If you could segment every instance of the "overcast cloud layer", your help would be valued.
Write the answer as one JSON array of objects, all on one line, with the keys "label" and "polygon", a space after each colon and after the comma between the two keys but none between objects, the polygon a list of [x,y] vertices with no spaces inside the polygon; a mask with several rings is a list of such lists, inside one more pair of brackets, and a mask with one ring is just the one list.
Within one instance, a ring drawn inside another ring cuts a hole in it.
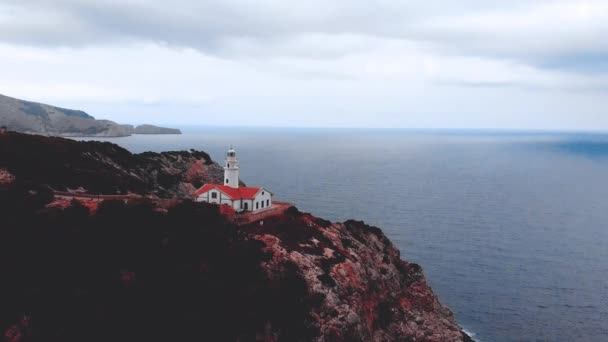
[{"label": "overcast cloud layer", "polygon": [[608,130],[608,0],[480,1],[356,1],[215,0],[207,1],[188,0],[160,1],[141,0],[101,1],[66,0],[0,0],[0,94],[83,109],[97,117],[123,122],[212,125],[475,128],[569,129]]}]

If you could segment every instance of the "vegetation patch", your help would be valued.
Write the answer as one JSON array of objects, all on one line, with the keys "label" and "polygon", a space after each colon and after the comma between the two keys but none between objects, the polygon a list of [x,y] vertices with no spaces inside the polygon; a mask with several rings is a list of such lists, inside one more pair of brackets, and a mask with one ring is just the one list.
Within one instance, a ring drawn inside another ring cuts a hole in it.
[{"label": "vegetation patch", "polygon": [[26,114],[46,119],[48,119],[48,114],[46,110],[42,105],[37,103],[29,102],[24,101],[22,105],[22,109]]}]

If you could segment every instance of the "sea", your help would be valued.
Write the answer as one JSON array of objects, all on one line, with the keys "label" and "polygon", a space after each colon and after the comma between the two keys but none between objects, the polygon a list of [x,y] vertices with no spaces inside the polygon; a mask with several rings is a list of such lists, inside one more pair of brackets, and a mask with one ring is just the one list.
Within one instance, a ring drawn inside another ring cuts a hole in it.
[{"label": "sea", "polygon": [[421,265],[435,293],[455,314],[460,325],[478,341],[608,341],[608,133],[375,129],[324,129],[183,127],[183,135],[137,135],[121,138],[95,139],[114,142],[133,152],[198,149],[208,152],[215,161],[221,162],[228,147],[233,144],[239,154],[241,179],[249,185],[266,187],[275,194],[275,199],[295,203],[299,209],[333,221],[356,219],[381,228],[399,249],[404,259]]}]

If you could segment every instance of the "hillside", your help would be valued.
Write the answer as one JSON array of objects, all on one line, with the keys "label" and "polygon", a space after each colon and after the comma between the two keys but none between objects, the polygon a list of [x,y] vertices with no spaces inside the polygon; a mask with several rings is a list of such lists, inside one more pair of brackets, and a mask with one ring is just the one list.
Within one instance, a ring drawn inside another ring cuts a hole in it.
[{"label": "hillside", "polygon": [[40,184],[48,186],[55,190],[62,190],[82,188],[92,194],[121,194],[132,193],[157,195],[161,197],[187,197],[193,194],[195,189],[208,182],[222,182],[223,174],[222,168],[217,163],[213,162],[207,153],[199,151],[180,151],[157,153],[149,152],[134,154],[119,146],[108,142],[82,142],[56,137],[49,137],[11,132],[5,135],[0,135],[0,169],[4,168],[18,176],[19,181],[28,184]]},{"label": "hillside", "polygon": [[401,260],[399,252],[380,229],[358,221],[330,222],[291,207],[284,212],[264,220],[264,224],[235,225],[214,205],[183,200],[168,207],[156,207],[156,202],[143,199],[131,202],[104,201],[92,211],[75,200],[69,206],[57,206],[46,188],[83,186],[89,189],[172,194],[190,179],[194,183],[215,177],[216,167],[205,152],[179,152],[132,154],[116,145],[10,133],[0,136],[0,248],[0,273],[3,277],[0,295],[0,340],[11,342],[56,341],[233,341],[472,341],[457,324],[450,310],[442,306],[427,283],[419,265]]},{"label": "hillside", "polygon": [[[137,129],[143,126],[134,127],[130,125],[123,125],[107,120],[98,120],[83,111],[61,108],[45,104],[21,100],[2,95],[0,95],[0,125],[6,125],[11,130],[21,132],[57,136],[80,136],[113,137],[126,136],[137,133]],[[180,134],[180,130],[158,127],[144,124],[144,131],[149,134]]]}]

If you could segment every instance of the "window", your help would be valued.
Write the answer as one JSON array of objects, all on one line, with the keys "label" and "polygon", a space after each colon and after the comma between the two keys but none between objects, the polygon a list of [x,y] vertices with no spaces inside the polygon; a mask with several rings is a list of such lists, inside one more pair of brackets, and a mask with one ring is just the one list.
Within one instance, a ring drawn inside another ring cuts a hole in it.
[{"label": "window", "polygon": [[269,200],[266,200],[266,206],[269,206]]},{"label": "window", "polygon": [[226,184],[230,182],[229,181],[227,178],[225,181]]},{"label": "window", "polygon": [[261,194],[264,195],[265,193],[263,190]]},{"label": "window", "polygon": [[264,208],[264,201],[261,202],[261,207]]},{"label": "window", "polygon": [[214,199],[218,198],[217,197],[217,193],[216,192],[212,192],[211,194],[211,198]]},{"label": "window", "polygon": [[227,162],[226,167],[229,167],[229,164]]},{"label": "window", "polygon": [[259,209],[259,202],[256,202],[256,209]]}]

